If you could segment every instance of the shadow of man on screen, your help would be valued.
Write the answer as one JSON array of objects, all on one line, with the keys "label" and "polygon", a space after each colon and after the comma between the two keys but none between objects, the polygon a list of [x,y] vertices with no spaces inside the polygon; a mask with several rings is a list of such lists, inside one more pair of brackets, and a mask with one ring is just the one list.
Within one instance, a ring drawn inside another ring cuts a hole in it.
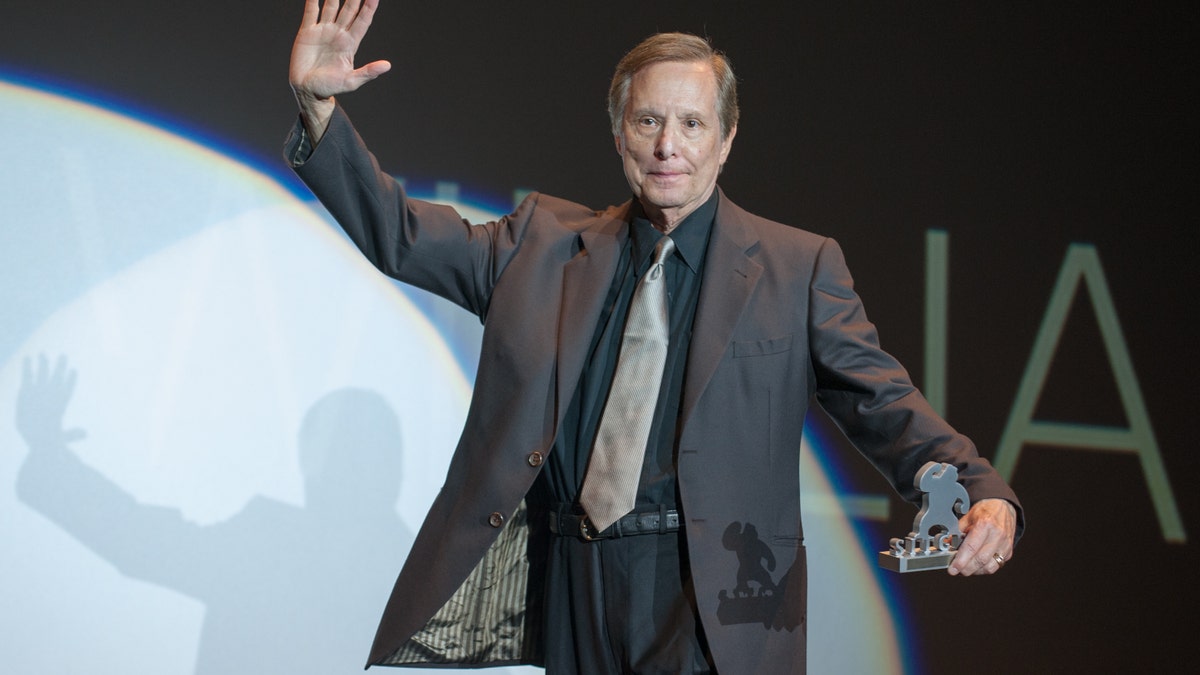
[{"label": "shadow of man on screen", "polygon": [[127,576],[177,590],[206,604],[195,672],[204,675],[239,673],[359,673],[396,570],[411,544],[411,535],[395,512],[401,473],[399,423],[394,413],[378,393],[361,389],[339,389],[326,395],[309,409],[299,432],[300,463],[305,482],[305,505],[298,507],[263,497],[253,498],[242,511],[225,521],[203,527],[186,521],[177,509],[142,504],[98,471],[80,461],[68,445],[84,437],[80,430],[64,430],[64,413],[73,391],[76,376],[62,357],[52,369],[43,356],[35,366],[26,360],[17,405],[17,427],[30,449],[17,481],[18,496]]}]

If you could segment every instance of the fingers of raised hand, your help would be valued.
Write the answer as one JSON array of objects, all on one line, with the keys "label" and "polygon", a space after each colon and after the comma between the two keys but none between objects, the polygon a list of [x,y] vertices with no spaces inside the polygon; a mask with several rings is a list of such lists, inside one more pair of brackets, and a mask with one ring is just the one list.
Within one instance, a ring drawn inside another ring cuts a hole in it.
[{"label": "fingers of raised hand", "polygon": [[309,25],[320,23],[335,24],[344,29],[357,28],[358,24],[365,23],[362,27],[362,32],[369,25],[374,12],[378,5],[378,0],[347,0],[344,4],[337,0],[306,0],[302,23]]}]

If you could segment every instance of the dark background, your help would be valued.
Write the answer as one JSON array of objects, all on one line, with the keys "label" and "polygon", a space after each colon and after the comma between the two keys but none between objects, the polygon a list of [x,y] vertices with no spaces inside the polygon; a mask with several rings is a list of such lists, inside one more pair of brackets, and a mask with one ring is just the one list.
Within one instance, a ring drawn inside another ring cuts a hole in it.
[{"label": "dark background", "polygon": [[[403,3],[385,0],[359,60],[390,59],[394,72],[341,100],[386,169],[418,184],[448,179],[472,187],[503,208],[514,190],[536,189],[599,207],[627,200],[628,193],[609,134],[604,99],[612,67],[628,48],[658,29],[700,32],[729,54],[740,79],[742,122],[721,184],[731,199],[761,215],[836,237],[842,243],[864,301],[888,348],[921,379],[925,232],[936,228],[950,233],[949,419],[990,457],[995,452],[1064,255],[1072,242],[1093,244],[1099,254],[1188,538],[1185,543],[1165,543],[1136,455],[1026,446],[1012,481],[1026,508],[1030,525],[1011,565],[994,578],[955,580],[936,573],[893,579],[914,621],[909,649],[916,672],[1164,672],[1186,669],[1196,651],[1200,510],[1195,482],[1200,465],[1191,426],[1197,400],[1197,195],[1196,16],[1184,3],[979,3],[607,2],[596,6],[546,2]],[[10,3],[0,24],[0,73],[80,90],[174,123],[290,180],[277,155],[295,110],[286,81],[287,57],[303,4],[298,0],[186,3],[116,0],[106,3]],[[1116,427],[1127,425],[1087,295],[1079,295],[1038,406],[1037,418]],[[844,474],[849,491],[876,495],[889,489],[862,461],[849,461]],[[891,517],[865,549],[908,530],[914,510],[894,499]]]}]

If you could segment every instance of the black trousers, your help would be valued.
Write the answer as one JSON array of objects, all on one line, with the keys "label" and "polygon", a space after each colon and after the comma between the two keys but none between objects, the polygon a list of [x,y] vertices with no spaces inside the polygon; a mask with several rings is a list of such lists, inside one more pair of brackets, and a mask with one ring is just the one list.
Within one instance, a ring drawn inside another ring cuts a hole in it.
[{"label": "black trousers", "polygon": [[646,534],[588,542],[576,537],[551,535],[550,552],[546,570],[545,621],[545,667],[548,675],[646,675],[715,674],[696,608],[687,559],[685,534],[681,531],[662,534]]}]

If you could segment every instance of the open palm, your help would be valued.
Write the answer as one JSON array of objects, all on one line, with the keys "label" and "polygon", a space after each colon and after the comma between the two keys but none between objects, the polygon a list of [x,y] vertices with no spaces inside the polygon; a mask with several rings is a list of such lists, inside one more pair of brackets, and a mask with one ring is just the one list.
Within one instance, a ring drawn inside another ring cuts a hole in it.
[{"label": "open palm", "polygon": [[336,95],[356,90],[365,83],[388,71],[391,66],[387,61],[376,61],[358,68],[354,68],[354,57],[361,41],[369,28],[379,0],[349,0],[343,5],[337,0],[326,0],[323,5],[319,0],[306,0],[302,22],[294,42],[289,69],[289,80],[299,100],[324,101]]}]

